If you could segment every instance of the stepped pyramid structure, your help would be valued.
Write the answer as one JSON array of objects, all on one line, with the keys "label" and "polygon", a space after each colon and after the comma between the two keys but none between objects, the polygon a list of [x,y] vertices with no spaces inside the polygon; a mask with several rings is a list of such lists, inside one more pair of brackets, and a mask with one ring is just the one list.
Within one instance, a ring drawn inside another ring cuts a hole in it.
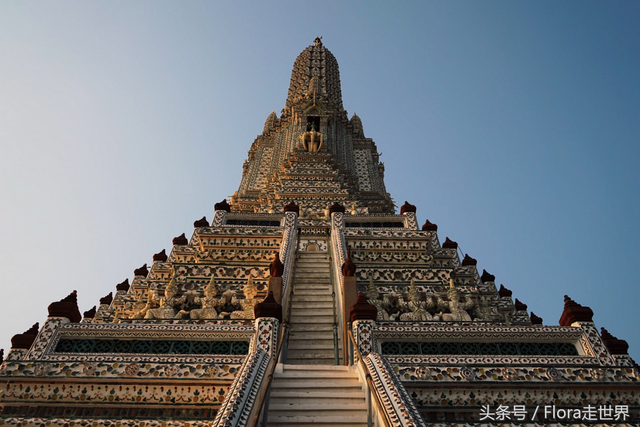
[{"label": "stepped pyramid structure", "polygon": [[639,425],[640,371],[627,352],[627,343],[594,326],[592,310],[567,297],[558,325],[546,325],[486,271],[478,273],[475,259],[459,253],[457,243],[437,235],[437,225],[427,221],[419,227],[415,206],[405,202],[398,214],[384,184],[384,171],[375,143],[364,134],[361,120],[343,109],[337,61],[318,38],[295,61],[286,105],[281,115],[269,114],[262,133],[252,144],[239,187],[229,202],[216,203],[212,220],[196,220],[191,237],[175,236],[171,251],[155,253],[151,267],[143,266],[81,316],[75,292],[49,306],[47,320],[12,338],[10,351],[0,357],[0,426],[324,426],[621,425]]}]

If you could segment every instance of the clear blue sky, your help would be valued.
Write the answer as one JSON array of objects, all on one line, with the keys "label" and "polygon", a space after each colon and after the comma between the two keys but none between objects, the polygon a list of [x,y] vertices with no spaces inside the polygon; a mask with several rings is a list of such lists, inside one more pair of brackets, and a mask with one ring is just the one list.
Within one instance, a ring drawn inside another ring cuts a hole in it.
[{"label": "clear blue sky", "polygon": [[640,285],[637,272],[640,256],[640,147],[640,2],[634,1],[600,2],[591,1],[303,2],[119,1],[12,2],[0,2],[0,238],[0,281],[3,303],[0,312],[0,348],[8,349],[11,336],[46,318],[48,304],[78,289],[81,312],[90,308],[161,249],[170,249],[173,236],[192,231],[193,220],[212,215],[213,204],[236,191],[246,153],[269,113],[283,108],[294,58],[319,35],[339,61],[345,109],[362,117],[366,136],[375,139],[386,167],[386,187],[400,206],[406,199],[417,206],[420,223],[427,218],[439,225],[440,240],[449,236],[508,288],[547,324],[557,325],[565,294],[594,309],[596,325],[629,342],[632,356],[640,360]]}]

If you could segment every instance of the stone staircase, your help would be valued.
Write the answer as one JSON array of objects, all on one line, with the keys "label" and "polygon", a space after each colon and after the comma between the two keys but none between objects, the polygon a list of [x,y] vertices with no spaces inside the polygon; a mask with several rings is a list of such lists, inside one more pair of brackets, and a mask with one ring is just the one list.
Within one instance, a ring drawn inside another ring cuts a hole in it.
[{"label": "stone staircase", "polygon": [[365,427],[367,423],[367,409],[364,392],[354,369],[344,366],[312,365],[288,365],[278,365],[274,375],[270,395],[268,426],[272,427],[287,426],[294,426],[298,427],[322,425],[336,427]]},{"label": "stone staircase", "polygon": [[277,365],[271,386],[268,416],[268,427],[291,426],[363,427],[367,426],[367,409],[364,392],[354,367],[335,366],[335,356],[333,332],[334,314],[332,292],[330,278],[331,267],[327,252],[309,251],[299,253],[296,261],[293,291],[291,302],[290,328],[286,364]]},{"label": "stone staircase", "polygon": [[291,301],[291,310],[289,338],[286,364],[335,365],[335,360],[333,330],[334,316],[332,292],[330,280],[330,262],[326,252],[309,251],[311,252],[299,252],[295,268],[293,295]]}]

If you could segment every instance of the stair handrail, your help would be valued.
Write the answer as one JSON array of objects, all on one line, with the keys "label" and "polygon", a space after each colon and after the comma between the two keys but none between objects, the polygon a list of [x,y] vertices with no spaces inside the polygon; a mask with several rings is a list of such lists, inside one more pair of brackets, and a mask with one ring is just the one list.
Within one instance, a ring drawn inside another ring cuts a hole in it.
[{"label": "stair handrail", "polygon": [[284,333],[280,335],[275,353],[267,368],[268,373],[266,385],[260,390],[260,394],[257,396],[256,401],[259,405],[257,410],[254,413],[252,421],[246,425],[256,427],[260,424],[260,419],[262,419],[261,426],[266,427],[268,419],[268,411],[270,396],[270,392],[276,366],[285,341]]},{"label": "stair handrail", "polygon": [[[383,421],[386,427],[390,427],[398,424],[398,415],[402,414],[400,422],[402,426],[409,426],[426,427],[425,423],[418,413],[418,412],[403,386],[399,384],[399,380],[386,360],[376,353],[369,353],[366,357],[373,367],[378,359],[378,366],[382,366],[382,371],[387,371],[381,376],[391,382],[391,386],[396,388],[395,392],[390,393],[400,399],[402,404],[406,410],[400,411],[396,410],[396,416],[392,418],[389,412],[389,405],[393,406],[393,399],[385,398],[379,394],[380,389],[375,386],[371,372],[360,352],[350,327],[348,334],[350,343],[353,348],[353,353],[350,352],[350,358],[355,356],[355,363],[364,375],[367,383],[368,393],[367,399],[370,403],[370,395],[373,394],[378,408],[377,414],[383,414]],[[370,427],[370,411],[371,407],[369,405],[368,412],[368,426]],[[396,379],[398,384],[393,384]]]},{"label": "stair handrail", "polygon": [[329,257],[329,270],[330,287],[332,291],[333,324],[334,353],[335,365],[340,365],[339,348],[339,343],[338,330],[339,322],[336,305],[336,289],[334,285],[333,268],[332,262],[331,247],[331,236],[329,235],[327,239],[328,248],[327,253]]},{"label": "stair handrail", "polygon": [[[347,345],[346,330],[348,320],[344,318],[345,305],[344,298],[344,287],[342,281],[342,273],[341,268],[343,260],[341,259],[340,238],[334,235],[341,232],[332,228],[329,232],[328,245],[328,252],[330,264],[330,282],[332,287],[334,307],[334,331],[337,336],[338,343],[337,346],[339,354],[339,342],[342,337],[343,343],[343,364],[348,366],[347,355]],[[340,354],[336,364],[339,364]]]},{"label": "stair handrail", "polygon": [[[372,392],[375,388],[372,378],[364,362],[361,354],[356,343],[351,330],[349,329],[347,334],[350,342],[350,346],[353,350],[353,352],[349,351],[349,361],[351,365],[356,365],[365,376],[367,399],[367,426],[372,427],[373,424],[372,419],[371,395],[373,394],[376,400],[377,405],[380,409],[384,407],[378,395]],[[384,418],[383,421],[385,427],[391,427],[393,424],[388,414],[384,411],[376,411],[378,412],[382,412]]]},{"label": "stair handrail", "polygon": [[294,265],[294,267],[289,275],[290,286],[285,286],[282,300],[285,305],[283,309],[282,333],[279,337],[278,344],[273,360],[268,368],[269,373],[267,377],[267,383],[256,402],[259,402],[259,408],[255,413],[253,421],[250,425],[257,427],[260,423],[262,427],[266,427],[268,419],[268,410],[270,398],[270,392],[275,369],[278,362],[282,364],[286,360],[290,326],[291,306],[292,297],[294,293],[293,290],[297,268],[297,262],[299,257],[297,239],[295,239],[295,245],[291,251],[291,256],[294,260],[290,265]]},{"label": "stair handrail", "polygon": [[298,251],[298,243],[296,238],[296,244],[292,251],[292,258],[295,260],[291,263],[293,272],[289,274],[290,280],[290,285],[285,288],[282,296],[282,300],[284,304],[282,308],[282,320],[284,347],[281,356],[280,363],[284,363],[287,358],[287,352],[289,345],[289,330],[291,327],[291,301],[294,295],[293,288],[295,282],[297,271],[299,254]]}]

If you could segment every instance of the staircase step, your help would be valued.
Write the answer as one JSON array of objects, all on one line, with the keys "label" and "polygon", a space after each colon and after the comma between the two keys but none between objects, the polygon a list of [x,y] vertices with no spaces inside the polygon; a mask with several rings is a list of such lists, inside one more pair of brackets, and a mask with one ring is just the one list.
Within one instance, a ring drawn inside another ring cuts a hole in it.
[{"label": "staircase step", "polygon": [[278,380],[277,387],[274,381],[272,388],[275,390],[296,390],[301,388],[306,390],[311,388],[316,389],[321,389],[327,391],[361,391],[362,389],[359,382],[352,379],[341,379],[329,378],[325,379],[317,378],[298,378],[294,379],[283,379],[282,381]]},{"label": "staircase step", "polygon": [[298,281],[297,282],[293,289],[294,294],[300,290],[318,290],[322,291],[326,294],[331,295],[332,291],[332,287],[327,283],[319,283],[316,281],[310,281],[307,283],[305,283]]},{"label": "staircase step", "polygon": [[270,401],[272,402],[276,399],[294,403],[308,403],[311,398],[314,403],[321,403],[330,404],[334,402],[338,403],[342,402],[347,403],[358,403],[364,400],[363,392],[359,391],[325,391],[321,390],[307,391],[302,390],[288,391],[272,389],[270,396]]},{"label": "staircase step", "polygon": [[289,340],[307,340],[329,340],[333,342],[333,333],[332,328],[330,329],[325,327],[324,329],[316,330],[304,330],[296,328],[291,328],[289,336]]},{"label": "staircase step", "polygon": [[291,339],[288,345],[288,350],[329,350],[333,351],[334,347],[333,339],[310,339],[312,340]]},{"label": "staircase step", "polygon": [[347,379],[356,382],[358,381],[356,373],[345,372],[329,370],[308,370],[304,371],[288,371],[276,374],[276,377],[282,379],[297,379],[301,380],[312,379]]},{"label": "staircase step", "polygon": [[[321,413],[327,411],[333,412],[334,413],[339,411],[347,413],[344,415],[349,415],[347,412],[367,410],[363,397],[362,402],[356,403],[348,402],[350,403],[334,403],[330,404],[314,403],[305,404],[304,409],[308,411],[312,411],[315,413]],[[271,400],[269,407],[270,417],[271,415],[271,411],[276,412],[284,412],[282,413],[300,411],[302,405],[294,403],[275,403]]]},{"label": "staircase step", "polygon": [[294,315],[292,311],[292,315],[290,321],[291,325],[304,324],[333,324],[333,314],[329,315],[315,315],[309,314],[302,312],[298,315]]},{"label": "staircase step", "polygon": [[292,301],[299,302],[310,302],[315,303],[322,302],[326,302],[333,305],[333,297],[329,294],[328,296],[326,293],[321,295],[301,295],[295,292]]},{"label": "staircase step", "polygon": [[333,301],[298,301],[295,297],[292,301],[291,308],[294,309],[298,308],[309,309],[333,309]]},{"label": "staircase step", "polygon": [[308,365],[302,366],[294,364],[281,364],[283,372],[292,371],[303,371],[307,372],[316,371],[327,371],[348,372],[352,372],[353,368],[346,366],[340,365],[328,366],[324,365],[310,366]]},{"label": "staircase step", "polygon": [[307,364],[312,365],[319,364],[330,365],[334,365],[335,361],[335,358],[333,350],[331,351],[324,350],[322,351],[318,350],[314,353],[310,353],[306,350],[299,350],[293,349],[287,351],[287,363],[299,364],[302,365]]},{"label": "staircase step", "polygon": [[297,296],[302,296],[306,297],[317,296],[328,296],[332,300],[331,293],[324,289],[320,289],[316,287],[303,288],[297,287],[292,295]]},{"label": "staircase step", "polygon": [[[291,317],[302,317],[306,316],[321,317],[328,316],[333,318],[333,308],[317,308],[297,307],[292,304],[291,311]],[[293,319],[291,319],[291,323],[295,323]]]},{"label": "staircase step", "polygon": [[290,334],[306,334],[321,333],[328,334],[333,336],[333,328],[331,323],[327,324],[327,323],[318,324],[312,323],[307,324],[293,324],[290,329]]},{"label": "staircase step", "polygon": [[327,277],[323,276],[305,275],[303,276],[297,275],[294,281],[296,285],[315,285],[324,287],[331,288],[330,281]]},{"label": "staircase step", "polygon": [[362,414],[354,415],[335,414],[329,415],[307,415],[285,416],[281,415],[269,416],[269,426],[287,425],[306,426],[328,425],[333,427],[362,425],[366,425],[367,419],[366,413]]}]

